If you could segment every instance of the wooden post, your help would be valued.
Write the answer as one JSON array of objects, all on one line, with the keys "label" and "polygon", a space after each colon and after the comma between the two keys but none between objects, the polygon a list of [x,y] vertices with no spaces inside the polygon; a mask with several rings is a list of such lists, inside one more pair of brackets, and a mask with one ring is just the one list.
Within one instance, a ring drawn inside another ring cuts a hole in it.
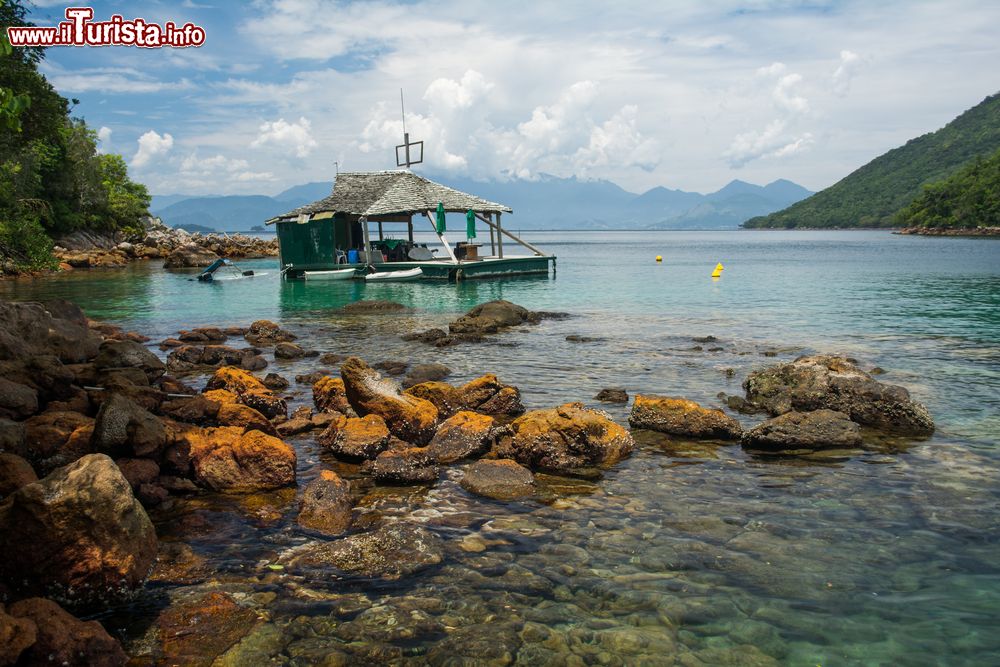
[{"label": "wooden post", "polygon": [[380,241],[384,240],[383,231],[383,224],[380,220],[377,224],[378,224],[378,229],[379,239]]},{"label": "wooden post", "polygon": [[[495,227],[497,231],[497,237],[500,242],[500,257],[502,257],[502,239],[501,234],[505,235],[534,253],[539,256],[546,256],[544,252],[510,232],[504,229],[500,228],[498,224],[494,224],[490,219],[479,214],[476,214],[478,218],[490,226],[491,232]],[[500,222],[498,217],[497,223]]]},{"label": "wooden post", "polygon": [[458,263],[458,260],[444,235],[437,232],[435,217],[435,213],[429,210],[424,213],[431,225],[452,261]]},{"label": "wooden post", "polygon": [[[492,225],[488,223],[488,227],[490,235],[490,240],[491,256],[495,256],[496,252],[495,243],[495,233],[494,229]],[[491,214],[486,214],[490,217],[491,217]]]},{"label": "wooden post", "polygon": [[502,259],[504,255],[503,254],[503,244],[501,218],[502,213],[498,211],[496,214],[496,225],[498,233],[498,258]]},{"label": "wooden post", "polygon": [[368,221],[366,217],[362,217],[358,220],[362,223],[363,238],[364,242],[365,259],[366,263],[370,263],[370,259],[371,251]]},{"label": "wooden post", "polygon": [[414,232],[413,228],[412,215],[411,216],[407,223],[408,227],[408,239],[411,246],[414,244],[414,238],[413,234]]}]

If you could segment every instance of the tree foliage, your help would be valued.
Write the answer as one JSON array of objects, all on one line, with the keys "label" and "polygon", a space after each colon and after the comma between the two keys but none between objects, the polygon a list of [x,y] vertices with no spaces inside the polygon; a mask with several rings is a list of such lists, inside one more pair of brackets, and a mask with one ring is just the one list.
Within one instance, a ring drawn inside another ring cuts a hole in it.
[{"label": "tree foliage", "polygon": [[980,227],[1000,227],[1000,149],[986,159],[978,158],[947,179],[925,186],[921,194],[897,215],[896,223],[901,226],[909,227],[970,229]]},{"label": "tree foliage", "polygon": [[[37,268],[51,264],[51,239],[79,230],[113,233],[138,227],[149,206],[150,198],[145,187],[130,180],[122,156],[99,154],[96,135],[81,119],[72,118],[70,101],[58,94],[38,70],[38,64],[44,56],[43,49],[12,48],[5,42],[0,47],[0,259],[19,268]],[[25,9],[20,1],[0,0],[0,30],[6,40],[6,26],[27,25]]]},{"label": "tree foliage", "polygon": [[968,110],[941,129],[914,139],[878,157],[832,186],[781,211],[751,219],[744,223],[745,228],[822,228],[887,227],[899,224],[896,214],[920,194],[924,185],[945,179],[978,157],[985,157],[1000,149],[1000,94],[995,94]]}]

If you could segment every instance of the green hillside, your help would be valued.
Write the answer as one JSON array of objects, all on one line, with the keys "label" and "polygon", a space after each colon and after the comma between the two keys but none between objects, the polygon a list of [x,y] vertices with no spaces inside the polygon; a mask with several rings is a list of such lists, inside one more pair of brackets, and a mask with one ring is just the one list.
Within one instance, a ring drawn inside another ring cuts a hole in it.
[{"label": "green hillside", "polygon": [[744,223],[745,228],[819,228],[884,227],[899,225],[896,214],[916,198],[924,185],[945,179],[975,158],[988,156],[1000,148],[1000,94],[995,94],[962,114],[940,130],[923,135],[873,160],[830,187],[781,211],[751,219]]},{"label": "green hillside", "polygon": [[945,180],[925,186],[921,194],[897,215],[896,224],[905,227],[944,229],[970,229],[980,227],[1000,227],[1000,149],[986,159],[978,158]]}]

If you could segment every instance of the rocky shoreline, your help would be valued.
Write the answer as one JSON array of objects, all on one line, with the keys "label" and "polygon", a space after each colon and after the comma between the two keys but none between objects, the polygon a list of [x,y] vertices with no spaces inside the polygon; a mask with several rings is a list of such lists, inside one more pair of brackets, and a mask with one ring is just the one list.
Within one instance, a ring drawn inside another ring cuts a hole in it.
[{"label": "rocky shoreline", "polygon": [[[925,437],[935,429],[929,414],[901,387],[883,384],[848,358],[817,354],[755,370],[746,379],[739,412],[767,415],[748,430],[730,415],[683,398],[643,394],[634,397],[628,428],[580,402],[528,410],[519,389],[488,373],[459,386],[445,382],[447,367],[379,364],[386,376],[360,358],[301,347],[293,334],[274,322],[258,321],[244,327],[191,329],[159,344],[167,359],[154,354],[143,335],[92,321],[73,303],[59,301],[44,303],[0,302],[0,531],[6,537],[0,545],[0,664],[31,664],[42,656],[62,656],[70,664],[125,664],[123,647],[95,621],[83,622],[72,616],[98,613],[142,595],[147,579],[174,578],[187,567],[182,544],[160,541],[148,513],[163,513],[181,499],[235,493],[249,498],[287,490],[298,497],[296,523],[304,538],[258,567],[271,576],[392,582],[442,564],[447,536],[422,525],[358,512],[355,486],[433,488],[450,477],[481,503],[522,502],[538,496],[540,478],[595,479],[631,454],[637,443],[632,431],[652,430],[679,439],[736,444],[764,456],[796,456],[820,449],[860,448],[870,433]],[[179,662],[196,655],[207,664],[238,649],[260,630],[258,615],[227,593],[216,591],[166,607],[154,623],[159,641],[140,660]],[[478,341],[539,319],[515,304],[499,300],[478,306],[449,326],[450,333]],[[266,369],[274,360],[311,359],[322,369],[296,379],[312,386],[312,403],[289,410],[288,380]],[[306,485],[298,476],[302,439],[310,439],[335,462]],[[630,400],[621,389],[608,391],[605,400]],[[203,388],[190,387],[191,378],[207,377]],[[387,376],[407,373],[402,384]],[[462,551],[483,550],[463,542]]]},{"label": "rocky shoreline", "polygon": [[278,252],[277,238],[268,240],[242,234],[214,233],[208,234],[190,233],[183,229],[166,227],[158,218],[148,218],[142,233],[110,236],[81,232],[74,233],[56,241],[53,252],[62,270],[104,267],[120,267],[134,261],[164,259],[164,268],[203,267],[220,258],[251,258],[277,256]]},{"label": "rocky shoreline", "polygon": [[904,228],[894,232],[901,235],[948,236],[959,237],[985,237],[1000,236],[1000,227],[996,226],[989,227],[961,228],[942,228],[916,227]]}]

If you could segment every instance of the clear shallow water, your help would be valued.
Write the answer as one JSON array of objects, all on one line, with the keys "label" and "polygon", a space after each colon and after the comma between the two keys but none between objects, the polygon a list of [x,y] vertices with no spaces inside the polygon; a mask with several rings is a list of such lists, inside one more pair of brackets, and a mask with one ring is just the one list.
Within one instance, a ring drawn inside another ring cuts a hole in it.
[{"label": "clear shallow water", "polygon": [[[321,653],[372,651],[418,662],[432,660],[444,636],[452,652],[475,645],[462,628],[484,624],[521,664],[544,664],[572,653],[588,664],[673,664],[674,659],[718,664],[738,655],[763,664],[767,655],[783,664],[995,664],[1000,662],[1000,527],[1000,243],[995,240],[901,237],[882,232],[784,232],[534,233],[524,238],[559,256],[556,277],[458,284],[316,285],[280,281],[275,260],[240,263],[269,275],[218,285],[202,285],[149,265],[0,283],[0,298],[73,298],[92,316],[140,330],[157,340],[194,325],[235,325],[269,317],[296,331],[308,347],[380,360],[440,361],[454,369],[453,383],[491,372],[520,387],[528,409],[592,398],[602,387],[681,395],[716,406],[718,392],[737,393],[748,370],[813,351],[843,353],[888,371],[882,380],[904,385],[933,412],[939,431],[928,441],[891,440],[806,461],[750,458],[738,447],[684,442],[642,433],[636,453],[595,483],[547,480],[540,501],[499,505],[470,497],[458,487],[454,469],[433,489],[376,489],[357,483],[362,514],[423,522],[447,540],[445,564],[390,588],[331,581],[292,581],[263,567],[283,550],[313,538],[295,529],[295,496],[289,492],[261,498],[201,497],[156,517],[164,537],[188,543],[204,564],[197,584],[158,581],[137,607],[115,618],[141,653],[145,618],[166,602],[213,586],[270,600],[258,605],[281,637],[270,650],[283,661],[306,665]],[[574,316],[512,331],[486,344],[440,350],[398,339],[407,330],[442,325],[474,304],[502,297],[536,310],[566,311]],[[433,620],[415,639],[389,636],[377,620],[383,609],[411,611],[416,605]],[[335,308],[359,298],[393,299],[416,309],[403,317],[341,315]],[[354,477],[304,437],[293,440],[299,452],[301,483],[328,466]],[[288,377],[315,369],[310,362],[273,362],[269,368]],[[721,352],[694,351],[692,336],[717,336]],[[309,388],[292,384],[292,407],[309,403]],[[567,343],[568,333],[602,338],[594,343]],[[721,281],[708,278],[718,260],[727,266]],[[467,550],[468,540],[485,542],[485,551]],[[627,409],[605,406],[622,423]]]}]

